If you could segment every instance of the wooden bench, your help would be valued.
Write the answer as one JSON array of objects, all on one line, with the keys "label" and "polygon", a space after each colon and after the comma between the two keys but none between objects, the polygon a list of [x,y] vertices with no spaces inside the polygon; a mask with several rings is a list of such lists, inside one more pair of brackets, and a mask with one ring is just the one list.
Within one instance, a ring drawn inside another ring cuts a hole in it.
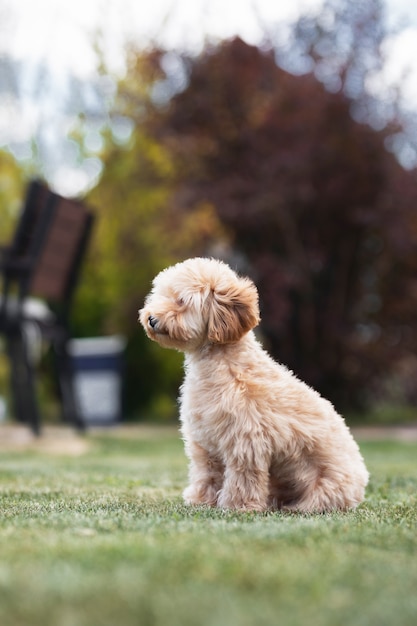
[{"label": "wooden bench", "polygon": [[11,391],[14,411],[18,420],[29,424],[37,435],[40,431],[41,420],[36,394],[36,361],[34,353],[37,342],[48,342],[52,348],[63,417],[67,421],[82,429],[84,425],[74,393],[71,363],[68,351],[68,343],[71,338],[69,320],[72,301],[79,278],[82,262],[90,237],[94,216],[82,203],[67,199],[49,190],[46,185],[36,181],[29,186],[24,206],[11,245],[3,250],[0,266],[3,280],[3,291],[0,297],[0,333],[4,336],[6,348],[10,363]]}]

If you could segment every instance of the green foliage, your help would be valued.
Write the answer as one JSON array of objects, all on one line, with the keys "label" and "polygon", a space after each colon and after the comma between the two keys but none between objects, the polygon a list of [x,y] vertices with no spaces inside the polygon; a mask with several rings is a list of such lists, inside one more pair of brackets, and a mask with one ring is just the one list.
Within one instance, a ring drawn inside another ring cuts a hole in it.
[{"label": "green foliage", "polygon": [[12,235],[21,205],[24,194],[24,174],[22,169],[15,160],[10,153],[0,150],[0,222],[1,226],[0,235],[0,245],[7,245]]},{"label": "green foliage", "polygon": [[349,413],[344,416],[349,424],[371,425],[388,426],[396,425],[402,427],[413,426],[416,422],[416,412],[415,407],[409,404],[403,405],[388,403],[376,403],[364,416],[363,412],[357,413]]},{"label": "green foliage", "polygon": [[[147,97],[143,75],[135,73],[143,66],[137,61],[130,73],[120,84],[116,112],[128,113],[136,125],[127,144],[120,146],[109,128],[103,135],[105,147],[101,156],[104,166],[104,172],[97,186],[89,193],[87,201],[95,208],[97,219],[89,256],[77,296],[73,317],[74,332],[79,335],[121,333],[127,337],[126,366],[125,415],[135,416],[146,407],[147,413],[167,419],[177,415],[175,400],[182,375],[181,365],[182,359],[178,354],[162,350],[150,342],[138,324],[138,312],[151,286],[151,281],[160,270],[174,262],[200,252],[207,242],[219,236],[221,229],[213,208],[208,203],[200,203],[192,213],[184,212],[175,200],[175,163],[167,149],[154,137],[148,134],[142,116],[142,109]],[[132,107],[132,91],[139,100],[136,104],[137,110]]]},{"label": "green foliage", "polygon": [[185,460],[178,434],[168,429],[147,429],[88,436],[89,451],[75,458],[59,454],[59,440],[55,442],[53,455],[42,451],[42,441],[26,452],[1,450],[0,465],[0,551],[0,619],[3,626],[29,623],[33,626],[111,624],[154,626],[266,625],[281,623],[296,626],[310,624],[323,626],[369,624],[414,626],[417,609],[415,590],[417,581],[416,500],[417,484],[415,443],[369,442],[361,446],[372,475],[366,502],[353,513],[311,516],[236,513],[183,505],[180,494],[186,480]]},{"label": "green foliage", "polygon": [[[21,206],[24,193],[24,173],[22,169],[15,160],[10,153],[0,150],[0,259],[1,257],[1,247],[9,244],[13,233]],[[4,352],[2,340],[0,336],[0,395],[4,398],[8,398],[8,363]]]}]

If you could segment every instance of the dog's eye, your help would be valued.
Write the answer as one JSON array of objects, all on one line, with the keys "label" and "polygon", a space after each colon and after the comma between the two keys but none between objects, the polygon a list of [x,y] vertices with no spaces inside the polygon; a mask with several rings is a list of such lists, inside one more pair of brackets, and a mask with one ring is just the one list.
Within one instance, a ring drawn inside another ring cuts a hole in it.
[{"label": "dog's eye", "polygon": [[183,298],[179,297],[176,300],[176,304],[181,307],[184,306],[185,303]]}]

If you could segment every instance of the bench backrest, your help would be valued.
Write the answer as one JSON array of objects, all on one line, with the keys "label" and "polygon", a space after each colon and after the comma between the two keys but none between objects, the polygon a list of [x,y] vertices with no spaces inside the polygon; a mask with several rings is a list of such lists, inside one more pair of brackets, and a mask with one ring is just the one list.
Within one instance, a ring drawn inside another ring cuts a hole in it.
[{"label": "bench backrest", "polygon": [[93,220],[93,216],[82,203],[64,198],[54,193],[50,192],[45,212],[38,226],[32,262],[33,266],[28,277],[27,294],[40,297],[54,303],[69,305],[77,281],[81,263],[90,236]]},{"label": "bench backrest", "polygon": [[29,185],[23,209],[12,241],[5,254],[1,267],[3,278],[3,296],[1,300],[3,313],[11,291],[17,291],[18,300],[22,303],[27,296],[36,296],[48,301],[62,318],[67,316],[75,288],[77,284],[82,260],[90,237],[93,220],[93,215],[83,203],[65,198],[53,192],[44,184],[36,180]]}]

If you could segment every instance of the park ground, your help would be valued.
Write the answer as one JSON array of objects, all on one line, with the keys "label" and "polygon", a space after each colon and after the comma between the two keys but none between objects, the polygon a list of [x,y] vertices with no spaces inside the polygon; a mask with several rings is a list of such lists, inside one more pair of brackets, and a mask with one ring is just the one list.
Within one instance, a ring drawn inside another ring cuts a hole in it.
[{"label": "park ground", "polygon": [[0,426],[0,625],[5,626],[227,626],[305,626],[392,626],[415,626],[417,617],[417,428],[359,428],[354,431],[372,476],[365,501],[356,511],[323,515],[244,514],[183,505],[181,497],[187,473],[182,444],[176,428],[145,425],[94,430],[81,437],[68,428],[46,427],[43,437],[36,439],[24,427]]}]

